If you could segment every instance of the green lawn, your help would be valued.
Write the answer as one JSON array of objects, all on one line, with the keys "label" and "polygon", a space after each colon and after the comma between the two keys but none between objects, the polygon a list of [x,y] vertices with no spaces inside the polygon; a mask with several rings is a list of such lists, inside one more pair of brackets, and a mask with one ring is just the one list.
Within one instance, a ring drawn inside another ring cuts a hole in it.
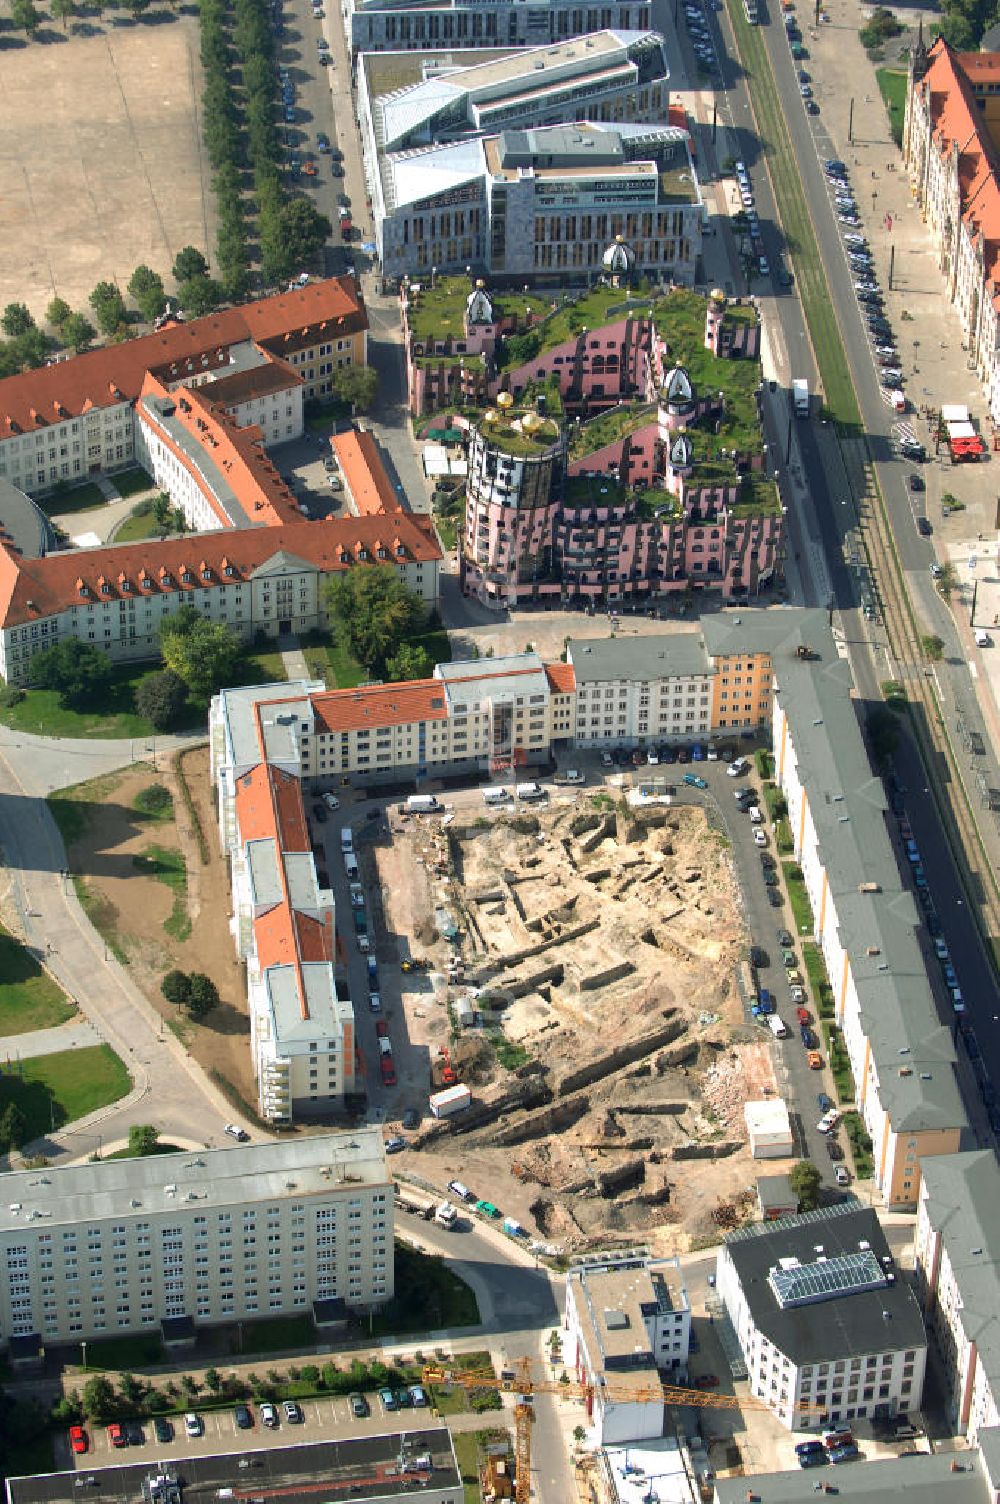
[{"label": "green lawn", "polygon": [[107,1370],[131,1372],[137,1369],[158,1364],[163,1361],[163,1350],[161,1340],[157,1334],[150,1332],[126,1336],[87,1340],[87,1370]]},{"label": "green lawn", "polygon": [[837,422],[856,430],[860,419],[851,373],[842,344],[837,317],[818,248],[789,131],[777,95],[762,32],[747,23],[741,0],[726,0],[747,84],[752,98],[757,132],[775,193],[781,223],[795,271],[796,281],[820,370],[826,408]]},{"label": "green lawn", "polygon": [[801,935],[812,935],[814,931],[814,920],[808,895],[798,864],[793,861],[782,861],[781,866],[797,933]]},{"label": "green lawn", "polygon": [[120,495],[124,498],[147,491],[153,488],[154,482],[151,476],[141,467],[134,467],[109,476],[110,483],[117,489]]},{"label": "green lawn", "polygon": [[856,1177],[860,1180],[869,1179],[873,1176],[874,1165],[872,1154],[872,1141],[864,1127],[863,1121],[857,1112],[849,1112],[844,1115],[843,1122],[851,1147]]},{"label": "green lawn", "polygon": [[897,147],[901,146],[904,120],[907,86],[907,74],[905,70],[882,67],[876,70],[876,77],[883,100],[886,106],[893,138]]},{"label": "green lawn", "polygon": [[173,891],[173,908],[163,927],[172,938],[182,942],[189,938],[191,931],[191,922],[186,903],[187,881],[185,859],[179,851],[155,845],[132,857],[133,867],[143,875],[156,877]]},{"label": "green lawn", "polygon": [[40,1137],[125,1096],[131,1088],[130,1076],[124,1064],[106,1044],[87,1048],[59,1052],[22,1061],[16,1069],[9,1068],[0,1072],[0,1106],[15,1102],[27,1123],[26,1141]]},{"label": "green lawn", "polygon": [[311,676],[325,681],[329,688],[351,688],[366,681],[367,674],[345,645],[327,639],[317,641],[315,635],[303,648]]},{"label": "green lawn", "polygon": [[67,515],[83,511],[94,510],[108,504],[102,490],[95,483],[86,483],[82,485],[55,492],[46,497],[38,499],[37,504],[48,517]]},{"label": "green lawn", "polygon": [[0,1037],[14,1036],[28,1031],[46,1029],[62,1024],[74,1016],[76,1009],[63,992],[49,977],[21,943],[0,926]]},{"label": "green lawn", "polygon": [[119,527],[114,534],[114,543],[125,543],[159,536],[163,530],[157,520],[151,504],[143,501]]},{"label": "green lawn", "polygon": [[501,1430],[491,1429],[478,1432],[455,1432],[452,1438],[463,1484],[464,1504],[480,1504],[481,1494],[479,1483],[478,1462],[480,1449],[486,1445],[504,1440],[510,1445],[509,1434]]},{"label": "green lawn", "polygon": [[234,1345],[233,1353],[240,1352],[245,1355],[264,1354],[310,1348],[316,1345],[317,1335],[311,1319],[306,1315],[292,1315],[243,1323],[241,1348]]},{"label": "green lawn", "polygon": [[821,1017],[830,1018],[834,1016],[835,1006],[833,993],[828,977],[826,965],[820,948],[815,942],[804,941],[801,946],[804,967]]}]

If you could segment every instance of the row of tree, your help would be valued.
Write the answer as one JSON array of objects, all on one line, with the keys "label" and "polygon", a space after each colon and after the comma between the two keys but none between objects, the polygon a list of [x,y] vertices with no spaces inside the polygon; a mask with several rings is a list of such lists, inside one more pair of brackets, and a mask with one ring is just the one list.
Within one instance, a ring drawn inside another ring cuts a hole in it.
[{"label": "row of tree", "polygon": [[[68,28],[68,22],[79,14],[81,10],[99,15],[106,9],[123,10],[138,19],[149,7],[153,0],[87,0],[84,5],[75,0],[48,0],[48,11],[53,19],[61,21],[64,31]],[[34,0],[11,0],[10,11],[11,23],[15,29],[24,30],[29,37],[33,39],[46,18],[44,13],[34,4]],[[172,7],[175,0],[168,0]]]},{"label": "row of tree", "polygon": [[[289,197],[284,187],[285,154],[277,123],[276,104],[277,76],[269,0],[236,0],[232,7],[219,0],[200,0],[201,54],[205,80],[203,95],[203,137],[213,170],[220,222],[216,256],[224,288],[232,299],[244,295],[249,284],[248,224],[242,186],[245,169],[252,172],[262,273],[267,283],[281,281],[316,257],[331,232],[330,221],[305,199]],[[242,90],[234,88],[233,77],[237,64]]]}]

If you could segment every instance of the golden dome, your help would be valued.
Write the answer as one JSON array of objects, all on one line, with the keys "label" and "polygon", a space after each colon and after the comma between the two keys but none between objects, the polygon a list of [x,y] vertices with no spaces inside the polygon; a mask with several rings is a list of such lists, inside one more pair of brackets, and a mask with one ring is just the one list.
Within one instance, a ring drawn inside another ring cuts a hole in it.
[{"label": "golden dome", "polygon": [[506,410],[513,406],[514,399],[511,393],[507,391],[502,391],[497,395],[496,402],[499,407]]}]

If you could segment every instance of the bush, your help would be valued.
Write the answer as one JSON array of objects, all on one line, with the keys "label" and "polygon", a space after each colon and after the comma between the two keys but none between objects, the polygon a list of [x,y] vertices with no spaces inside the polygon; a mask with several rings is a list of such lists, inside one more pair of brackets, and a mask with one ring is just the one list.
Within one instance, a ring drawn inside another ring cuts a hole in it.
[{"label": "bush", "polygon": [[156,731],[165,731],[177,724],[187,704],[187,687],[179,675],[170,669],[166,669],[146,675],[135,688],[134,701],[137,712],[151,723]]},{"label": "bush", "polygon": [[219,995],[215,984],[206,974],[194,973],[189,978],[189,989],[186,1005],[191,1016],[199,1020],[219,1004]]},{"label": "bush", "polygon": [[170,793],[162,784],[151,784],[137,793],[133,802],[135,807],[140,813],[155,817],[163,815],[172,809],[173,802]]}]

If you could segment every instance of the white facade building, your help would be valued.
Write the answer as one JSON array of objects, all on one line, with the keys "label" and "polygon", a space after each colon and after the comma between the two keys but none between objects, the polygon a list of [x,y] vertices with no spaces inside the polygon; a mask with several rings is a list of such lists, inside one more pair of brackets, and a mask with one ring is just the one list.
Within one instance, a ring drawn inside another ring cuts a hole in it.
[{"label": "white facade building", "polygon": [[7,1173],[0,1177],[0,1342],[36,1336],[49,1346],[154,1329],[167,1319],[186,1319],[196,1327],[268,1316],[312,1313],[322,1320],[383,1304],[393,1294],[393,1195],[378,1126],[340,1133],[223,1149]]},{"label": "white facade building", "polygon": [[789,1157],[793,1153],[794,1145],[788,1110],[784,1102],[776,1097],[768,1100],[747,1102],[744,1107],[744,1117],[752,1158],[757,1159]]},{"label": "white facade building", "polygon": [[686,1373],[690,1339],[690,1304],[678,1259],[652,1260],[643,1254],[594,1257],[568,1271],[564,1320],[566,1367],[575,1371],[578,1380],[594,1389],[588,1417],[597,1446],[662,1436],[665,1406],[659,1395],[661,1370],[673,1370],[678,1377]]},{"label": "white facade building", "polygon": [[938,1369],[944,1381],[945,1401],[950,1426],[974,1443],[982,1431],[1000,1423],[1000,1169],[992,1149],[925,1159],[914,1245],[916,1274],[930,1340],[938,1359]]},{"label": "white facade building", "polygon": [[577,684],[575,745],[591,748],[605,743],[637,746],[676,737],[707,737],[712,730],[713,694],[716,669],[709,658],[701,634],[681,634],[669,637],[572,641],[568,646],[568,656]]},{"label": "white facade building", "polygon": [[750,1226],[729,1237],[717,1255],[716,1286],[736,1333],[746,1364],[750,1389],[790,1430],[812,1429],[862,1418],[879,1419],[920,1406],[926,1361],[926,1337],[918,1303],[906,1279],[897,1277],[894,1261],[874,1212],[849,1203],[817,1213]]},{"label": "white facade building", "polygon": [[537,46],[611,27],[624,30],[644,30],[650,25],[650,0],[605,0],[601,5],[572,0],[546,0],[538,4],[497,5],[488,0],[448,0],[431,8],[411,0],[350,0],[341,8],[351,53],[380,50],[434,50],[445,45],[465,48]]}]

